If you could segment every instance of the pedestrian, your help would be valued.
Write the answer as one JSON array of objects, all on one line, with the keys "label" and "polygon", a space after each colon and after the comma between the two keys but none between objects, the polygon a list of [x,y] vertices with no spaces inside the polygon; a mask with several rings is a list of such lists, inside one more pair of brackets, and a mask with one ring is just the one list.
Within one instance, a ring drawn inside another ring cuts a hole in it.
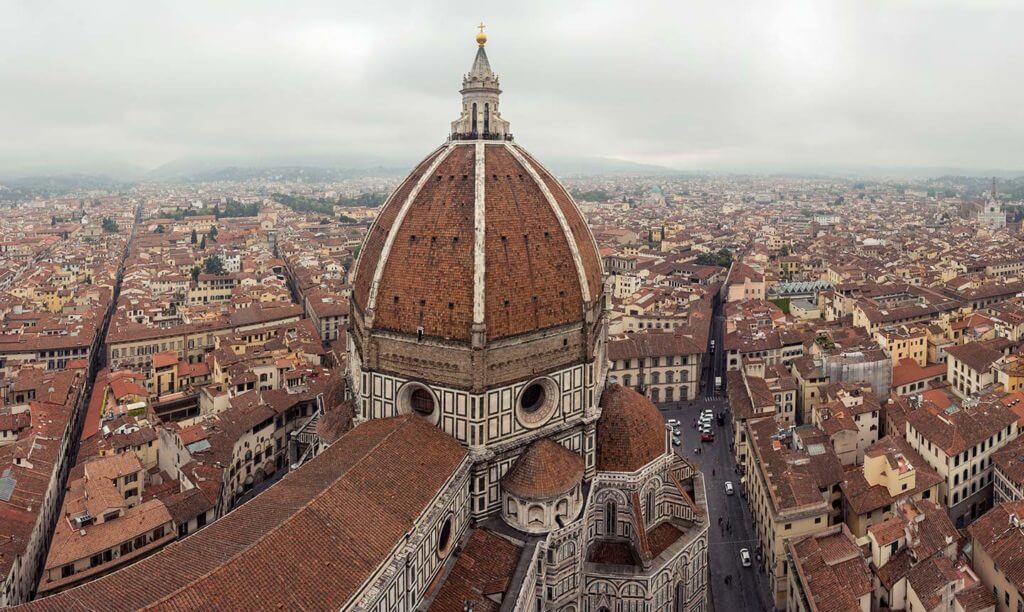
[{"label": "pedestrian", "polygon": [[712,473],[713,478],[715,475],[715,469],[713,468]]}]

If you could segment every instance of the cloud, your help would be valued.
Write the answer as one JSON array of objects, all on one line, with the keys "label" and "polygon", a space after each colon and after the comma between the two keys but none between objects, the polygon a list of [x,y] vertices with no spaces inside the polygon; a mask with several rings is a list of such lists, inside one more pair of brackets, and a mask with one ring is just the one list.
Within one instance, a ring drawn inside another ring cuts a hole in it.
[{"label": "cloud", "polygon": [[184,157],[254,158],[367,155],[409,163],[442,140],[459,107],[457,89],[472,60],[474,26],[482,17],[489,25],[488,53],[505,89],[502,109],[519,140],[539,154],[616,157],[692,170],[778,170],[950,166],[983,169],[1024,169],[1024,43],[1015,29],[1024,19],[1024,6],[1016,2],[859,0],[855,1],[561,2],[476,3],[448,2],[163,2],[45,3],[9,0],[0,10],[0,174],[40,168],[72,169],[99,164],[129,164],[146,168]]}]

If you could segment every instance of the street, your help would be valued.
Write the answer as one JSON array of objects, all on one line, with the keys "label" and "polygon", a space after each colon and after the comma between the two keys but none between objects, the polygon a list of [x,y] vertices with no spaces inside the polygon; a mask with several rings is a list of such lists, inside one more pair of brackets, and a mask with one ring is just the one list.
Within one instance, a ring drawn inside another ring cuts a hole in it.
[{"label": "street", "polygon": [[[732,438],[732,424],[728,412],[728,401],[722,392],[715,393],[714,380],[716,376],[725,377],[725,357],[722,348],[724,318],[716,313],[711,336],[715,342],[715,349],[711,354],[706,372],[706,381],[700,397],[692,403],[680,402],[660,406],[664,419],[678,419],[682,444],[674,448],[680,455],[694,463],[703,472],[709,513],[709,583],[711,588],[710,609],[731,612],[774,609],[766,576],[758,571],[756,562],[750,567],[743,567],[740,558],[740,549],[747,548],[753,559],[757,545],[752,518],[745,500],[730,445]],[[715,441],[702,443],[693,423],[704,408],[710,408],[716,415],[725,411],[727,416],[722,426],[713,421]],[[725,481],[731,481],[735,489],[734,495],[726,495]],[[730,576],[730,583],[726,585],[725,578]]]}]

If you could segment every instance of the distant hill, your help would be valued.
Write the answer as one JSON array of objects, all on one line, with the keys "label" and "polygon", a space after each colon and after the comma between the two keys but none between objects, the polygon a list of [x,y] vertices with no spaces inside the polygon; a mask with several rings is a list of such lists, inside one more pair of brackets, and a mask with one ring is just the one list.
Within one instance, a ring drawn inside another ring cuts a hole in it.
[{"label": "distant hill", "polygon": [[682,175],[690,173],[662,166],[640,163],[627,160],[593,157],[553,157],[549,158],[541,157],[540,161],[553,172],[561,176],[627,175]]},{"label": "distant hill", "polygon": [[294,181],[315,182],[334,181],[363,176],[386,176],[399,175],[407,170],[393,167],[349,168],[334,168],[299,166],[242,167],[228,166],[228,167],[177,173],[169,176],[159,177],[148,175],[146,180],[151,181],[194,182],[243,181],[257,179],[284,181]]},{"label": "distant hill", "polygon": [[398,173],[406,170],[409,166],[401,162],[377,157],[355,156],[311,156],[300,158],[251,159],[185,158],[164,164],[146,173],[144,180],[157,181],[177,180],[191,182],[245,180],[256,178],[263,178],[283,180],[329,180],[371,175],[376,176]]},{"label": "distant hill", "polygon": [[79,173],[31,176],[3,180],[6,188],[3,192],[9,195],[18,194],[24,197],[35,196],[43,197],[61,195],[74,191],[92,190],[109,191],[118,191],[128,189],[132,185],[131,181],[127,181],[110,177],[111,176]]}]

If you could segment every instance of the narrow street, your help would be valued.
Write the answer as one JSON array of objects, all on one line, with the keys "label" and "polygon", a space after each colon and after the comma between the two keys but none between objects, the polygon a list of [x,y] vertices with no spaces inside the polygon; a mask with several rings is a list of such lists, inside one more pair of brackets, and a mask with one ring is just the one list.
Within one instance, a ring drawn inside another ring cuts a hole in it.
[{"label": "narrow street", "polygon": [[[741,494],[742,488],[730,444],[732,437],[732,425],[728,410],[728,401],[723,391],[715,391],[715,376],[725,376],[725,357],[722,347],[724,318],[716,308],[711,337],[716,343],[705,372],[705,384],[699,399],[691,403],[683,402],[661,407],[664,419],[677,419],[682,442],[675,451],[699,467],[704,475],[710,520],[709,539],[709,583],[711,588],[710,609],[728,612],[766,610],[773,609],[766,576],[758,571],[756,562],[750,567],[743,567],[740,558],[740,549],[747,548],[753,559],[757,545],[752,518],[745,500]],[[716,415],[724,411],[727,415],[723,425],[713,424],[716,441],[702,443],[693,423],[704,408],[710,408]],[[726,495],[724,484],[731,480],[736,491],[733,495]],[[726,585],[725,578],[730,577],[730,583]]]}]

